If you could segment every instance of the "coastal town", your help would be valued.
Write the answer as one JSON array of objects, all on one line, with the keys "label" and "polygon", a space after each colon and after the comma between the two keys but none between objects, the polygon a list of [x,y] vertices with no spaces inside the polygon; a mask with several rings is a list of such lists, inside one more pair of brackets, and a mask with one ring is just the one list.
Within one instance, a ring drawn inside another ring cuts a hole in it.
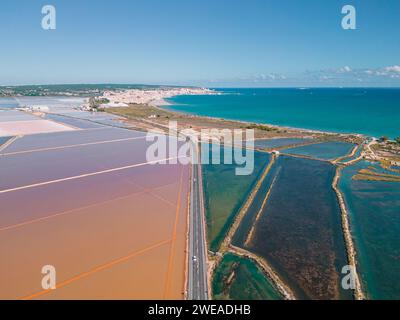
[{"label": "coastal town", "polygon": [[127,106],[130,104],[146,104],[159,106],[168,104],[165,99],[181,95],[212,95],[221,94],[217,91],[205,88],[161,88],[157,89],[151,89],[147,90],[135,89],[119,91],[105,91],[102,96],[99,97],[99,100],[110,101],[103,106],[108,107]]},{"label": "coastal town", "polygon": [[[0,121],[0,135],[7,137],[0,148],[1,154],[6,157],[17,155],[21,152],[37,152],[111,143],[115,140],[109,140],[75,144],[67,146],[39,148],[38,150],[12,152],[12,147],[27,137],[39,134],[53,134],[91,130],[94,139],[97,130],[102,131],[110,127],[120,135],[127,129],[134,134],[161,130],[172,137],[168,130],[171,120],[177,124],[176,133],[189,129],[201,131],[212,129],[210,134],[203,137],[202,143],[217,142],[223,144],[227,143],[221,130],[250,129],[254,131],[253,151],[271,155],[268,164],[261,172],[236,213],[232,213],[232,220],[227,230],[222,235],[223,239],[219,247],[213,248],[208,233],[213,227],[206,204],[209,200],[207,176],[199,165],[192,175],[191,200],[188,204],[191,213],[188,218],[194,229],[187,230],[186,239],[188,254],[188,265],[185,274],[186,289],[182,297],[198,297],[202,299],[213,297],[214,280],[224,262],[225,257],[232,255],[253,263],[268,280],[283,299],[297,299],[298,295],[268,260],[249,249],[254,241],[261,218],[269,203],[272,191],[278,176],[270,177],[282,158],[303,159],[307,161],[318,161],[332,165],[336,171],[331,187],[337,196],[342,221],[341,226],[345,242],[347,258],[351,265],[357,265],[357,249],[352,235],[347,204],[339,183],[344,169],[365,161],[372,163],[368,168],[363,167],[353,175],[352,180],[361,181],[400,182],[399,174],[400,143],[398,139],[368,137],[357,133],[349,134],[302,129],[258,123],[192,115],[170,110],[168,99],[179,96],[224,95],[222,91],[204,88],[184,87],[160,87],[158,88],[146,88],[102,90],[88,97],[82,96],[78,99],[62,97],[34,98],[15,97],[19,107],[3,110],[4,119],[10,118],[14,121]],[[243,245],[234,242],[234,236],[246,221],[246,216],[251,214],[258,196],[264,199]],[[340,144],[347,147],[348,151],[340,151],[333,159],[318,158],[324,154],[291,153],[291,150],[323,146],[336,148]],[[353,295],[355,299],[366,299],[362,281],[357,275]],[[227,273],[224,285],[227,291],[236,277],[236,270]],[[265,186],[271,178],[272,183],[264,196]],[[135,139],[122,137],[114,142]],[[202,273],[195,273],[196,268],[201,268]],[[6,194],[15,189],[5,189]],[[274,142],[287,141],[281,145]],[[204,191],[202,184],[207,184]],[[338,298],[337,293],[331,297]],[[195,249],[195,244],[200,246]]]},{"label": "coastal town", "polygon": [[[1,7],[0,118],[0,301],[23,301],[49,308],[53,301],[101,301],[100,313],[119,311],[106,301],[128,301],[129,313],[138,318],[200,318],[214,315],[248,319],[272,316],[274,307],[281,319],[290,311],[298,318],[304,305],[287,300],[306,301],[306,316],[315,313],[314,304],[331,300],[325,313],[333,317],[344,317],[344,303],[357,315],[373,306],[381,316],[388,310],[375,301],[400,300],[400,83],[399,0],[307,1],[282,0],[228,1],[103,0],[99,1],[57,0],[51,2],[3,0]],[[25,309],[11,307],[11,313]]]}]

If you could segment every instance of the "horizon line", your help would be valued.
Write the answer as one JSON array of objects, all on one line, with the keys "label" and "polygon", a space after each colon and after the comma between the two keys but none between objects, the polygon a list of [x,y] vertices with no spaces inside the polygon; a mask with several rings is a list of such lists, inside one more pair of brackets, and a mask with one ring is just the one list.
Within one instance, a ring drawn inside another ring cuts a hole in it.
[{"label": "horizon line", "polygon": [[363,86],[331,85],[303,86],[305,85],[272,86],[244,86],[240,85],[236,86],[231,85],[223,86],[209,86],[189,84],[185,85],[179,84],[167,84],[131,83],[105,82],[95,83],[85,82],[79,83],[53,83],[31,84],[16,84],[10,85],[0,84],[0,88],[8,88],[29,87],[52,86],[75,86],[79,85],[84,86],[84,85],[93,86],[119,86],[117,85],[126,86],[136,86],[159,87],[179,87],[183,88],[190,87],[200,88],[221,89],[265,89],[316,89],[322,88],[330,89],[328,88],[347,89],[400,89],[400,85],[396,86]]}]

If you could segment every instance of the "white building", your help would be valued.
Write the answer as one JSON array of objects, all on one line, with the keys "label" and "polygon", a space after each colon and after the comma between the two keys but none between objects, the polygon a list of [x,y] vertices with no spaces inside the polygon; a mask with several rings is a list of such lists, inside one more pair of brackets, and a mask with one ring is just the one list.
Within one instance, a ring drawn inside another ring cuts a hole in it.
[{"label": "white building", "polygon": [[32,105],[34,106],[30,106],[29,109],[34,112],[49,112],[49,107],[45,105]]}]

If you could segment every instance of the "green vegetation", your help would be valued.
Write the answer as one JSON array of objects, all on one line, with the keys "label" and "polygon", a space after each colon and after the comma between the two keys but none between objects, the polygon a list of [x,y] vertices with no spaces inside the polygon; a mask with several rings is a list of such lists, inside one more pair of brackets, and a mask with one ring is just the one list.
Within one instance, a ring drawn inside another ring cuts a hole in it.
[{"label": "green vegetation", "polygon": [[13,86],[0,86],[0,97],[27,96],[61,96],[65,95],[72,96],[97,96],[107,90],[141,89],[159,88],[160,86],[139,85],[117,84],[67,84],[63,85],[35,85]]},{"label": "green vegetation", "polygon": [[221,262],[215,271],[212,283],[214,299],[227,300],[278,300],[282,299],[278,291],[273,286],[270,281],[265,275],[258,265],[250,259],[236,255],[232,253],[226,253]]},{"label": "green vegetation", "polygon": [[251,124],[249,125],[241,128],[250,129],[257,129],[263,131],[279,131],[277,130],[279,129],[275,128],[269,126],[258,124]]},{"label": "green vegetation", "polygon": [[149,105],[143,104],[144,105],[138,104],[132,104],[128,107],[121,107],[107,108],[107,112],[124,117],[131,119],[146,119],[154,115],[158,118],[162,118],[169,119],[173,115],[171,112],[165,111],[160,108],[157,108]]},{"label": "green vegetation", "polygon": [[218,251],[219,248],[226,234],[233,222],[241,206],[251,191],[263,169],[265,168],[269,161],[269,154],[255,151],[254,155],[255,161],[254,170],[251,175],[241,176],[235,175],[235,170],[238,166],[234,164],[215,164],[203,165],[204,190],[205,194],[205,204],[207,224],[207,235],[209,246],[212,251]]},{"label": "green vegetation", "polygon": [[353,176],[352,180],[358,180],[377,181],[396,182],[400,182],[400,176],[396,175],[381,173],[368,169],[361,169],[357,174]]},{"label": "green vegetation", "polygon": [[104,111],[104,108],[101,106],[104,104],[106,104],[110,102],[108,99],[103,98],[99,98],[91,97],[89,100],[89,104],[92,109],[95,109],[99,111]]},{"label": "green vegetation", "polygon": [[395,138],[395,142],[398,144],[400,144],[400,136]]}]

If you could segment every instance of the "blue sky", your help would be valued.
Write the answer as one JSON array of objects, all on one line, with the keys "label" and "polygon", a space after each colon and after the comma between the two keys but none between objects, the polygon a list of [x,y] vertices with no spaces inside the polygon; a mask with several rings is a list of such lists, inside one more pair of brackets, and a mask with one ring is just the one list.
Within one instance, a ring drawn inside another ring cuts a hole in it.
[{"label": "blue sky", "polygon": [[[400,0],[302,0],[112,0],[2,0],[0,14],[0,85],[60,83],[125,83],[185,84],[215,86],[400,86]],[[55,5],[57,12],[57,30],[46,31],[41,28],[41,8],[47,4]],[[357,13],[357,30],[343,30],[341,26],[341,8],[347,4],[355,6]]]}]

